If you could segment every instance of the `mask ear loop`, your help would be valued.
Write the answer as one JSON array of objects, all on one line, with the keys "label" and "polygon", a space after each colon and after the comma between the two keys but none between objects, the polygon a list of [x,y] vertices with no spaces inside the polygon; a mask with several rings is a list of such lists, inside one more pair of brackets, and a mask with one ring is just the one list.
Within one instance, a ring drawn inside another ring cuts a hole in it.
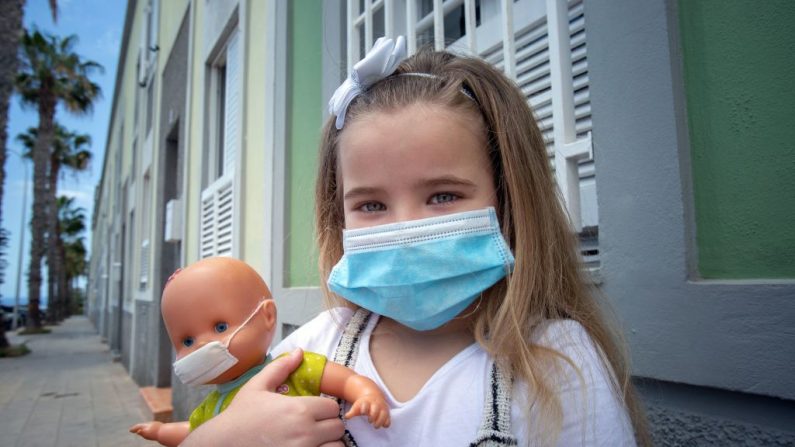
[{"label": "mask ear loop", "polygon": [[454,319],[463,319],[468,318],[473,315],[477,314],[483,299],[483,292],[481,292],[478,297],[477,300],[475,308],[465,314],[454,317]]},{"label": "mask ear loop", "polygon": [[257,314],[262,307],[262,305],[265,301],[264,296],[259,302],[251,314],[245,319],[243,323],[238,326],[235,330],[229,337],[225,343],[225,346],[228,348],[230,345],[232,340],[246,324],[248,324],[253,317]]}]

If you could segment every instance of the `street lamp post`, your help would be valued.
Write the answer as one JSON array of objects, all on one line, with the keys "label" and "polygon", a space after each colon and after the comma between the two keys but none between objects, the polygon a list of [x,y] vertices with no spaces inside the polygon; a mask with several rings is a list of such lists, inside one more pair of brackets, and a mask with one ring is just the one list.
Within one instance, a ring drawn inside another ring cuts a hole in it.
[{"label": "street lamp post", "polygon": [[24,167],[24,178],[22,208],[22,216],[20,226],[20,240],[18,252],[17,277],[15,296],[15,301],[12,324],[13,331],[17,329],[19,320],[19,308],[20,288],[22,276],[23,251],[25,235],[25,227],[26,207],[28,184],[28,168],[24,158],[19,154],[14,151],[10,151],[18,156],[22,159]]}]

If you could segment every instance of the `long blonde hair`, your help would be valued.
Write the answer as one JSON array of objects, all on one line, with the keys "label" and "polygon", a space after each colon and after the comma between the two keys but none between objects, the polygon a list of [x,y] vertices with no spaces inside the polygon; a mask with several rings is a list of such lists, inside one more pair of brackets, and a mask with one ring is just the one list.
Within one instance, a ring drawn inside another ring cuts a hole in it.
[{"label": "long blonde hair", "polygon": [[[615,374],[614,391],[627,406],[639,445],[650,444],[644,416],[630,381],[629,369],[618,332],[608,323],[603,311],[607,303],[601,303],[583,276],[576,241],[558,196],[541,132],[523,95],[516,85],[490,65],[477,59],[456,56],[450,53],[422,50],[402,63],[393,75],[377,83],[351,103],[346,114],[346,124],[369,112],[394,110],[416,103],[429,103],[481,117],[487,134],[489,156],[494,174],[499,216],[503,232],[515,255],[515,267],[512,275],[491,288],[481,303],[472,330],[477,341],[493,358],[512,369],[514,376],[527,384],[530,396],[535,402],[540,421],[530,421],[539,428],[540,444],[553,443],[560,431],[562,422],[561,404],[554,387],[541,372],[546,367],[564,362],[577,367],[559,352],[532,343],[533,334],[542,322],[557,319],[573,319],[583,326],[601,352],[603,360]],[[320,255],[319,264],[327,305],[351,305],[327,291],[325,280],[342,255],[342,232],[344,221],[337,158],[339,134],[332,116],[323,128],[316,196],[316,226]],[[433,76],[400,75],[406,73],[425,73]]]}]

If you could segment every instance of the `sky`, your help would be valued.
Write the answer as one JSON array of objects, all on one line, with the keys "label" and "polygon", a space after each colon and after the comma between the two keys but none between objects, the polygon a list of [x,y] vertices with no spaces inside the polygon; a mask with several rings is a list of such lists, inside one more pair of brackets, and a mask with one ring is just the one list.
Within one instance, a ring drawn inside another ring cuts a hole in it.
[{"label": "sky", "polygon": [[[58,0],[58,23],[53,22],[48,0],[27,0],[23,22],[27,28],[37,27],[40,31],[62,37],[74,34],[79,38],[75,51],[85,59],[96,61],[104,67],[104,73],[96,73],[92,79],[102,87],[102,98],[95,102],[93,113],[82,116],[72,116],[60,108],[56,114],[56,120],[70,130],[91,135],[93,158],[88,172],[75,176],[67,173],[59,183],[59,194],[74,197],[77,205],[85,209],[89,228],[93,205],[94,190],[101,176],[104,157],[106,139],[126,6],[125,0]],[[7,264],[4,283],[0,287],[0,295],[4,304],[12,304],[17,283],[18,261],[20,242],[20,229],[24,212],[25,228],[20,296],[27,297],[27,283],[26,276],[31,237],[27,223],[30,219],[32,199],[32,164],[28,161],[23,162],[18,155],[24,150],[15,137],[38,124],[38,117],[35,109],[21,109],[18,96],[11,99],[9,114],[5,190],[3,200],[2,227],[10,232],[10,241],[6,256]],[[23,207],[26,170],[28,177],[27,204]],[[90,251],[91,245],[90,229],[86,235],[86,246]],[[46,288],[42,288],[42,295],[46,294]]]}]

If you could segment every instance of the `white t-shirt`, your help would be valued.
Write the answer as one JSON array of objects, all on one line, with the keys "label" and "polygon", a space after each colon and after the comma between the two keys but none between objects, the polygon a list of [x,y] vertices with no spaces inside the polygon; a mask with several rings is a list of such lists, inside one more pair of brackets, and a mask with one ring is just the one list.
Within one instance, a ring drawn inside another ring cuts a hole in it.
[{"label": "white t-shirt", "polygon": [[[439,369],[412,399],[402,402],[395,399],[384,384],[373,364],[369,348],[370,336],[379,318],[371,318],[362,335],[354,371],[370,378],[384,391],[390,409],[391,427],[375,430],[363,416],[345,422],[359,446],[468,446],[475,438],[482,421],[487,383],[493,361],[478,344],[474,343],[461,351]],[[553,381],[558,384],[563,413],[562,429],[557,446],[633,446],[635,442],[630,421],[624,406],[611,390],[611,377],[602,364],[592,341],[580,324],[571,320],[556,320],[540,328],[534,342],[556,350],[571,359],[581,372],[583,381],[567,364]],[[298,347],[333,358],[344,327],[353,314],[350,309],[339,308],[323,312],[290,335],[271,351],[274,357]],[[523,382],[516,382],[513,388],[511,430],[522,446],[539,444],[528,432],[527,417],[523,409],[532,408],[532,403],[528,404],[527,387]]]}]

